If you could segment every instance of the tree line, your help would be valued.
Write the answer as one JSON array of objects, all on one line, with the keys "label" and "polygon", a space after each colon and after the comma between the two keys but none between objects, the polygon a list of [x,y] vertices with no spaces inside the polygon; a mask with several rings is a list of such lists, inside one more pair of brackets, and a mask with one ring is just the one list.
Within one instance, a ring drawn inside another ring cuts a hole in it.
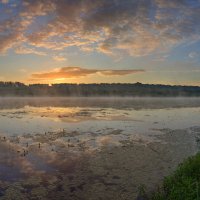
[{"label": "tree line", "polygon": [[200,96],[200,86],[189,86],[173,85],[175,86],[170,85],[150,84],[143,84],[138,82],[136,83],[116,83],[108,84],[110,83],[90,84],[70,84],[66,83],[49,85],[47,84],[31,84],[27,85],[19,82],[0,82],[0,96],[157,96],[161,97],[174,96]]}]

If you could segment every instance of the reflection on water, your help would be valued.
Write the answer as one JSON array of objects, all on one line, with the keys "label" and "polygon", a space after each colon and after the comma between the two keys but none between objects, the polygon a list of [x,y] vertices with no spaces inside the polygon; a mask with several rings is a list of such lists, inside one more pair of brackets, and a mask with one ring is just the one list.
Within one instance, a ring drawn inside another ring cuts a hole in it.
[{"label": "reflection on water", "polygon": [[[8,190],[21,180],[20,187],[30,192],[25,194],[17,192],[24,198],[37,198],[38,195],[44,199],[51,199],[47,194],[54,193],[52,199],[56,198],[64,199],[63,195],[69,198],[75,199],[84,192],[85,199],[93,198],[90,190],[91,184],[98,186],[93,189],[101,198],[101,195],[111,195],[120,189],[119,185],[125,184],[127,199],[134,197],[137,193],[138,184],[144,181],[148,182],[152,185],[158,181],[157,175],[160,179],[174,166],[185,157],[192,154],[197,151],[196,138],[200,132],[198,128],[200,120],[200,99],[195,98],[97,98],[3,98],[0,101],[0,134],[1,138],[0,157],[0,186],[2,185],[3,197],[9,199],[10,191]],[[128,186],[133,182],[130,180],[121,180],[121,176],[126,177],[134,168],[136,173],[131,176],[135,181],[132,186],[136,190],[130,193]],[[111,187],[109,192],[105,194],[104,187]],[[145,171],[137,171],[142,165]],[[146,181],[143,176],[148,176],[150,180]],[[152,166],[147,162],[151,157]],[[181,133],[172,130],[182,129]],[[152,173],[160,173],[161,170],[163,174],[156,175]],[[37,177],[36,180],[31,180],[32,176]],[[102,188],[101,192],[96,191],[98,188]],[[147,160],[141,160],[141,155]],[[174,153],[172,157],[171,149]],[[115,166],[118,166],[115,171]]]}]

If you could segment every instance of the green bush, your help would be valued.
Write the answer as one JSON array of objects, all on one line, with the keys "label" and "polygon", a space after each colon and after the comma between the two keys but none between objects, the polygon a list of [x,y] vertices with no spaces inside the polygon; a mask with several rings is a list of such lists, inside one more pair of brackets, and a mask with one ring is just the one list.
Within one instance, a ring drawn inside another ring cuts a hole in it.
[{"label": "green bush", "polygon": [[196,154],[196,155],[189,158],[179,165],[177,169],[172,175],[165,178],[162,187],[156,191],[153,195],[151,199],[154,200],[200,200],[200,153]]}]

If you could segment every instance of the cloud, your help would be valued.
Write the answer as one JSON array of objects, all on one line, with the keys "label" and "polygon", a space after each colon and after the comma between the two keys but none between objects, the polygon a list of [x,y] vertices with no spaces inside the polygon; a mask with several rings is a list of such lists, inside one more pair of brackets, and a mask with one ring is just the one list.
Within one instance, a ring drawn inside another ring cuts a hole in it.
[{"label": "cloud", "polygon": [[126,75],[133,74],[141,72],[146,72],[143,70],[139,70],[135,69],[137,70],[100,70],[99,73],[107,76],[116,76],[117,75],[118,76],[122,76]]},{"label": "cloud", "polygon": [[21,37],[20,34],[16,33],[11,33],[7,35],[0,36],[0,52],[1,54],[5,54],[6,53],[8,49],[15,47],[19,42]]},{"label": "cloud", "polygon": [[1,0],[1,3],[5,4],[9,3],[9,0]]},{"label": "cloud", "polygon": [[19,46],[15,48],[15,53],[20,54],[34,54],[42,56],[45,56],[47,54],[44,52],[35,50],[35,49],[22,46]]},{"label": "cloud", "polygon": [[188,56],[191,58],[193,58],[198,57],[198,53],[196,52],[190,52]]},{"label": "cloud", "polygon": [[[199,35],[200,29],[200,2],[197,0],[192,1],[186,0],[111,0],[56,0],[19,0],[17,3],[20,8],[10,7],[15,15],[11,14],[10,18],[6,18],[0,22],[0,30],[5,33],[0,35],[0,50],[2,52],[14,47],[17,42],[22,45],[27,44],[33,47],[42,47],[52,51],[60,51],[72,46],[78,47],[80,50],[89,52],[94,51],[112,55],[118,50],[131,56],[143,56],[159,52],[166,52],[175,46],[200,39]],[[6,42],[1,42],[6,38]]]},{"label": "cloud", "polygon": [[138,73],[140,72],[144,72],[144,70],[137,70],[139,69],[131,70],[105,70],[93,69],[89,69],[78,67],[63,67],[65,68],[56,69],[53,71],[40,73],[36,73],[31,75],[31,79],[32,81],[37,80],[47,80],[64,79],[68,79],[73,78],[84,77],[89,75],[98,74],[108,76],[121,76]]},{"label": "cloud", "polygon": [[67,60],[67,58],[61,55],[57,55],[53,56],[53,58],[55,61],[62,62]]},{"label": "cloud", "polygon": [[54,0],[22,0],[22,11],[18,14],[23,17],[33,18],[37,16],[44,16],[51,12],[52,12],[56,9],[55,8],[56,5]]}]

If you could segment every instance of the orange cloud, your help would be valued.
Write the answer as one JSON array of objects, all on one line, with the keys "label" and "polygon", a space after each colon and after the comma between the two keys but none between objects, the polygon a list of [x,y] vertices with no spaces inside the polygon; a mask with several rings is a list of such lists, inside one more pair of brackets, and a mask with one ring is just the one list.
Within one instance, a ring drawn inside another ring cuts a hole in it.
[{"label": "orange cloud", "polygon": [[102,75],[109,76],[113,76],[117,75],[118,76],[122,76],[136,73],[143,72],[145,71],[143,70],[136,69],[130,70],[103,70],[93,69],[89,69],[78,67],[66,67],[58,69],[57,69],[53,71],[40,73],[35,73],[31,75],[31,81],[38,80],[48,80],[63,79],[67,79],[80,77],[84,77],[90,75],[97,74],[97,73]]},{"label": "orange cloud", "polygon": [[[17,1],[16,4],[20,9],[13,7],[10,0],[0,0],[0,3],[10,3],[7,5],[12,12],[17,14],[7,17],[3,17],[0,23],[0,53],[5,53],[10,49],[14,48],[18,45],[24,46],[29,46],[33,49],[39,47],[46,50],[53,51],[60,51],[73,46],[77,47],[83,51],[89,52],[96,51],[113,56],[116,52],[125,53],[131,56],[143,56],[155,53],[165,52],[182,43],[189,43],[192,41],[199,40],[199,35],[200,27],[199,23],[200,18],[199,5],[191,5],[183,0],[146,0],[142,1],[138,0],[129,0],[125,1],[115,0],[75,0],[29,0]],[[47,20],[41,20],[41,23],[37,23],[43,15]],[[2,15],[8,16],[5,9]],[[20,51],[27,55],[27,51]]]},{"label": "orange cloud", "polygon": [[136,69],[134,70],[103,70],[99,72],[102,74],[108,76],[116,76],[114,75],[122,76],[136,73],[143,72],[144,72],[144,70],[140,70]]},{"label": "orange cloud", "polygon": [[1,0],[2,3],[5,4],[9,3],[9,0]]}]

